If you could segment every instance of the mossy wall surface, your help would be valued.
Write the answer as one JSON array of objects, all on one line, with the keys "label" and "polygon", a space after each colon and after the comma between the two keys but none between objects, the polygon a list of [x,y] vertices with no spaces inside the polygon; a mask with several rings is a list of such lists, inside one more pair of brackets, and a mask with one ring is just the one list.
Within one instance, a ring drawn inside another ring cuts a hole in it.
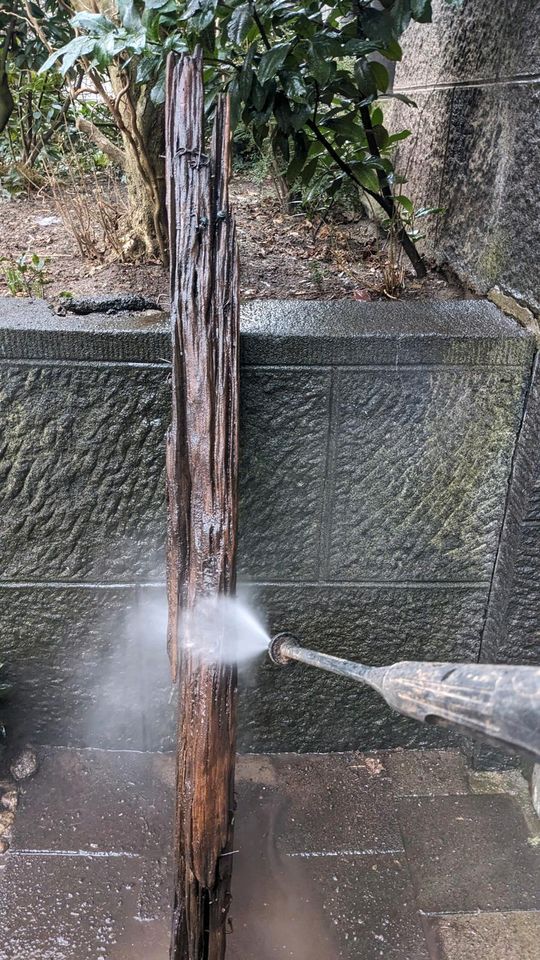
[{"label": "mossy wall surface", "polygon": [[[239,567],[241,587],[261,609],[271,630],[290,628],[324,651],[379,664],[405,658],[464,660],[478,658],[507,506],[507,497],[531,374],[535,341],[489,303],[468,301],[436,304],[256,303],[243,309],[241,411],[242,430]],[[172,712],[164,647],[164,437],[169,418],[169,337],[166,322],[132,316],[56,317],[43,302],[5,300],[0,303],[1,530],[0,611],[1,650],[16,686],[11,724],[44,743],[165,749],[172,744]],[[299,666],[284,671],[263,660],[241,674],[240,743],[242,750],[339,750],[441,742],[442,733],[400,719],[363,689]]]},{"label": "mossy wall surface", "polygon": [[414,99],[417,110],[395,100],[389,111],[390,129],[409,129],[414,134],[399,147],[398,168],[408,176],[406,191],[421,206],[443,207],[445,213],[437,220],[423,221],[428,233],[428,245],[453,266],[461,276],[485,292],[495,284],[528,303],[536,311],[540,310],[540,233],[538,229],[540,202],[537,188],[540,135],[540,0],[503,0],[497,4],[488,0],[434,0],[433,24],[412,24],[404,34],[403,59],[396,69],[394,89]]}]

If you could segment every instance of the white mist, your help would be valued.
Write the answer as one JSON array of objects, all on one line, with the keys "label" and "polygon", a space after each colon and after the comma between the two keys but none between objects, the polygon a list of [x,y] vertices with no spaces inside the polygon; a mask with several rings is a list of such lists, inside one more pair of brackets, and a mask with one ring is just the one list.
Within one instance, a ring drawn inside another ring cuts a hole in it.
[{"label": "white mist", "polygon": [[270,639],[266,630],[256,615],[242,599],[226,596],[202,597],[192,610],[184,614],[180,627],[180,645],[191,649],[193,655],[206,662],[216,662],[244,664],[261,654],[267,649]]}]

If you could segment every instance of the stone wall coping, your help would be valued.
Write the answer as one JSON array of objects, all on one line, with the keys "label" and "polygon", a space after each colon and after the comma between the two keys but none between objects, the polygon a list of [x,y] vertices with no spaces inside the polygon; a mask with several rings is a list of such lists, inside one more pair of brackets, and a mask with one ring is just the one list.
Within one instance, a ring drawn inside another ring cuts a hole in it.
[{"label": "stone wall coping", "polygon": [[[276,300],[252,301],[242,307],[242,362],[249,365],[350,366],[443,364],[448,365],[520,365],[533,356],[534,337],[486,300],[474,300],[386,302]],[[0,297],[0,359],[90,362],[169,363],[170,343],[167,314],[156,311],[137,313],[73,315],[58,316],[46,301]]]}]

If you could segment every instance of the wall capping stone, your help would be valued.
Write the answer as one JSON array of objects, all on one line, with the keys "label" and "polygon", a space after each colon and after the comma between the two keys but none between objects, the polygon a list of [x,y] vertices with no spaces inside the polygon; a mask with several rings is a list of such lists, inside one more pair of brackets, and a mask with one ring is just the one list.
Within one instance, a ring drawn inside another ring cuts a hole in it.
[{"label": "wall capping stone", "polygon": [[[242,307],[241,360],[247,365],[337,365],[352,366],[437,364],[452,365],[496,364],[501,365],[519,365],[532,347],[532,336],[487,300],[384,302],[269,300],[250,302]],[[0,359],[21,360],[30,359],[91,362],[168,363],[171,354],[167,314],[155,312],[58,316],[46,301],[0,297]]]}]

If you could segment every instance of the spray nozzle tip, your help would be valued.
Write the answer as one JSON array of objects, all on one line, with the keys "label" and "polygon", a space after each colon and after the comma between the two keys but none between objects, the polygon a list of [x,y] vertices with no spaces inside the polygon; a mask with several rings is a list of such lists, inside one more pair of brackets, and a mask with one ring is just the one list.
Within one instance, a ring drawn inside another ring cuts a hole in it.
[{"label": "spray nozzle tip", "polygon": [[287,655],[286,648],[287,643],[298,647],[299,643],[298,637],[289,632],[285,631],[279,633],[272,638],[268,646],[268,653],[271,660],[277,665],[284,665],[290,662],[292,658]]}]

